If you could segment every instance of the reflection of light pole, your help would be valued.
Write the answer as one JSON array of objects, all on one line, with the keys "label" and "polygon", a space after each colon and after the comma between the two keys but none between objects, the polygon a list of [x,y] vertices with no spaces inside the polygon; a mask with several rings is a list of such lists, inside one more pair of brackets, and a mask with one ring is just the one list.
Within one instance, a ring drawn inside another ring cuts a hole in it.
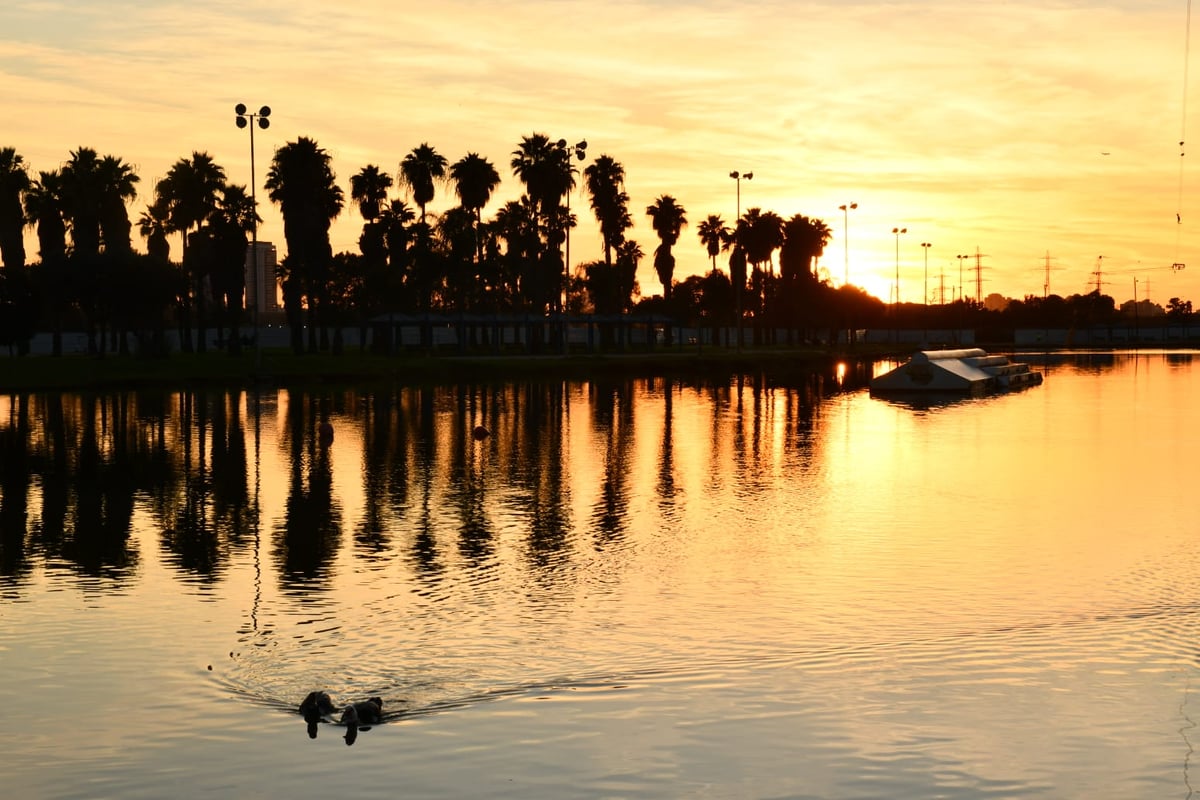
[{"label": "reflection of light pole", "polygon": [[928,250],[933,244],[926,242],[922,242],[921,245],[924,250],[924,269],[925,273],[924,278],[924,304],[928,306]]},{"label": "reflection of light pole", "polygon": [[846,205],[839,206],[839,210],[842,210],[844,215],[844,240],[845,256],[844,279],[843,286],[848,285],[848,211],[857,208],[857,203],[853,202]]},{"label": "reflection of light pole", "polygon": [[907,233],[907,228],[893,228],[893,233],[895,236],[895,289],[895,305],[898,307],[900,303],[899,280],[899,235]]},{"label": "reflection of light pole", "polygon": [[265,281],[259,273],[257,241],[257,215],[256,192],[254,169],[254,122],[256,118],[258,127],[265,129],[269,127],[270,107],[263,105],[257,113],[248,113],[246,105],[239,102],[235,107],[237,128],[250,128],[251,188],[252,210],[252,249],[253,277],[255,289],[255,301],[252,315],[255,331],[255,362],[256,374],[261,368],[261,355],[259,321],[259,311]]},{"label": "reflection of light pole", "polygon": [[[743,178],[749,181],[754,177],[752,172],[742,173],[736,170],[729,173],[729,177],[736,181],[736,214],[734,223],[735,250],[739,250],[739,246],[736,242],[737,227],[740,222],[740,183]],[[736,348],[740,353],[742,342],[742,294],[744,290],[744,278],[743,276],[742,285],[735,287],[737,334]],[[732,264],[730,278],[733,279]]]}]

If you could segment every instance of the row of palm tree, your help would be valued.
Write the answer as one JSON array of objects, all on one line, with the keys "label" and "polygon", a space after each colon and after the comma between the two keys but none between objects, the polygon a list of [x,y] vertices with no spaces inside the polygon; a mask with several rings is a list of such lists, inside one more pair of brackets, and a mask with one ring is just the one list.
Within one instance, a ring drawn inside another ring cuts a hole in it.
[{"label": "row of palm tree", "polygon": [[[329,229],[346,204],[327,151],[305,136],[276,150],[264,184],[270,200],[281,209],[287,254],[278,273],[295,351],[325,348],[324,330],[331,324],[396,312],[519,313],[544,317],[562,311],[620,315],[634,310],[641,246],[626,235],[633,226],[623,164],[603,153],[581,172],[601,237],[603,258],[565,269],[563,248],[577,220],[569,205],[583,152],[539,132],[522,138],[508,165],[525,190],[485,220],[482,213],[502,181],[494,163],[474,152],[452,163],[426,142],[400,160],[395,176],[370,163],[349,178],[350,198],[364,222],[357,253],[333,253]],[[130,332],[143,344],[161,342],[163,310],[174,309],[184,350],[204,350],[208,323],[216,321],[231,351],[237,353],[247,237],[258,217],[245,187],[229,183],[224,170],[204,151],[176,161],[157,185],[137,224],[147,253],[133,253],[127,204],[137,196],[138,177],[126,162],[81,146],[61,168],[32,176],[15,148],[0,149],[0,251],[5,269],[3,296],[13,308],[36,295],[55,332],[68,312],[78,313],[102,352],[106,331],[121,350]],[[677,307],[674,250],[688,221],[686,209],[670,194],[662,194],[644,210],[658,239],[653,263],[664,292],[654,309],[716,324],[741,323],[743,307],[754,322],[794,326],[820,284],[813,268],[832,234],[823,222],[800,215],[785,220],[773,212],[751,207],[731,228],[719,215],[708,215],[697,227],[698,238],[712,260],[712,272],[686,281],[685,307]],[[39,251],[37,292],[25,279],[24,226],[36,227]],[[440,185],[452,184],[458,204],[438,215],[428,211]],[[171,263],[170,235],[181,236],[181,261]],[[717,265],[720,254],[728,252],[728,276]],[[395,186],[406,189],[407,199],[390,196]]]}]

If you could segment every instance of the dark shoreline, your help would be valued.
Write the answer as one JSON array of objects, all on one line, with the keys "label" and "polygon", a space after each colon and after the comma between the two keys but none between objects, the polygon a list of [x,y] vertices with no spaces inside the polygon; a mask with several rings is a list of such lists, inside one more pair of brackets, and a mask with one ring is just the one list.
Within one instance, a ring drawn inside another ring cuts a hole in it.
[{"label": "dark shoreline", "polygon": [[[298,356],[286,349],[263,350],[260,365],[252,349],[234,358],[222,352],[174,355],[159,359],[109,355],[101,357],[87,355],[0,357],[0,395],[33,392],[219,386],[300,386],[386,384],[415,385],[463,382],[630,377],[722,378],[738,374],[765,372],[780,376],[823,369],[840,362],[859,362],[887,358],[907,358],[917,348],[911,345],[879,344],[850,347],[784,346],[733,348],[712,347],[597,354],[430,355],[412,352],[391,356],[362,353],[356,349],[337,355],[322,353]],[[996,353],[1066,353],[1062,348],[1013,349],[1010,345],[975,345]],[[1168,350],[1175,348],[1128,348],[1072,348],[1069,352],[1116,353]]]},{"label": "dark shoreline", "polygon": [[718,376],[758,370],[785,371],[795,369],[809,370],[840,361],[881,358],[899,352],[908,353],[912,348],[868,346],[852,348],[798,347],[779,346],[770,348],[661,350],[623,353],[554,355],[375,355],[354,351],[336,355],[324,353],[297,356],[287,350],[263,350],[260,369],[252,350],[234,358],[223,353],[177,354],[162,360],[123,356],[32,356],[0,359],[0,394],[15,392],[211,385],[227,386],[392,383],[410,384],[552,378],[582,379],[601,376]]}]

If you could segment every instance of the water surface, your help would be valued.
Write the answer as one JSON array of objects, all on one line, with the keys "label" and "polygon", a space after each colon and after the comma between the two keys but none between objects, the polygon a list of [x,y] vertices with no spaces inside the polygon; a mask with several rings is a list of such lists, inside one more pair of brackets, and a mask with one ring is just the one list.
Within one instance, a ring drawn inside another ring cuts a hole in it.
[{"label": "water surface", "polygon": [[[1046,383],[1026,392],[951,403],[891,402],[868,396],[863,368],[705,384],[645,380],[407,388],[387,392],[135,393],[0,397],[0,697],[7,708],[6,791],[31,797],[292,796],[763,798],[1190,797],[1194,719],[1200,718],[1197,655],[1200,563],[1193,511],[1200,437],[1191,421],[1200,367],[1190,354],[1039,356]],[[323,723],[312,740],[294,707],[315,687],[343,701],[381,695],[389,718],[346,747],[343,727]],[[323,420],[336,432],[327,447],[316,433]]]}]

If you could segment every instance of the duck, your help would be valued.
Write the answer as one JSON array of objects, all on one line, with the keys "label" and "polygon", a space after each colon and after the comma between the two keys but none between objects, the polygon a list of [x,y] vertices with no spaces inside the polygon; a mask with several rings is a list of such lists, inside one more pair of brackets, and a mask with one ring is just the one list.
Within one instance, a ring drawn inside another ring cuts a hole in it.
[{"label": "duck", "polygon": [[324,691],[313,691],[308,694],[299,706],[299,712],[307,721],[314,722],[325,717],[331,717],[336,713],[336,709],[329,694]]},{"label": "duck", "polygon": [[383,702],[380,697],[372,697],[367,700],[347,705],[342,711],[341,722],[349,727],[356,727],[360,725],[371,725],[381,723],[383,719],[382,712]]}]

